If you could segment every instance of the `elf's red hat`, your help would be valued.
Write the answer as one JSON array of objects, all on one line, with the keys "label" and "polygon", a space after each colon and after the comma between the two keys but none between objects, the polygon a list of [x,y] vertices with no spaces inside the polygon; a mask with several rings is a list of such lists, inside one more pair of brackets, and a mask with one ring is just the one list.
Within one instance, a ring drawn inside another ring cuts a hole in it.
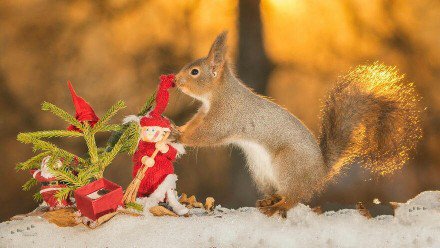
[{"label": "elf's red hat", "polygon": [[[88,122],[92,128],[99,119],[96,115],[94,111],[88,102],[87,102],[82,98],[77,95],[70,81],[68,81],[68,85],[72,98],[76,113],[75,116],[76,119],[81,122],[88,121]],[[72,125],[70,125],[67,129],[71,131],[80,131],[79,129]]]},{"label": "elf's red hat", "polygon": [[170,121],[166,118],[162,116],[162,114],[167,106],[169,99],[169,94],[168,89],[174,87],[175,85],[174,81],[176,77],[172,74],[167,75],[160,75],[160,83],[157,92],[155,102],[156,100],[156,104],[153,110],[149,114],[149,116],[145,116],[141,118],[140,123],[141,126],[157,126],[166,128],[170,128]]}]

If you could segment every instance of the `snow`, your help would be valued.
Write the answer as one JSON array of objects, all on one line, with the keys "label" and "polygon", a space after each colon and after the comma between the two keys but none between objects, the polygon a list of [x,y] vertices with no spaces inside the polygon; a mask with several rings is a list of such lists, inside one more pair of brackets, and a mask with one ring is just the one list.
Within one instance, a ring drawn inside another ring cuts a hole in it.
[{"label": "snow", "polygon": [[269,218],[261,214],[254,208],[242,208],[235,210],[226,209],[219,206],[211,213],[207,215],[201,210],[192,210],[192,217],[155,217],[151,216],[135,217],[124,215],[118,215],[102,226],[92,230],[81,225],[74,227],[60,228],[37,217],[28,217],[23,220],[4,222],[0,224],[0,247],[359,247],[440,247],[440,191],[428,191],[420,194],[406,203],[402,203],[396,210],[395,216],[385,215],[369,219],[362,216],[355,210],[346,209],[335,212],[328,212],[318,215],[307,206],[301,204],[289,211],[287,219],[276,217]]}]

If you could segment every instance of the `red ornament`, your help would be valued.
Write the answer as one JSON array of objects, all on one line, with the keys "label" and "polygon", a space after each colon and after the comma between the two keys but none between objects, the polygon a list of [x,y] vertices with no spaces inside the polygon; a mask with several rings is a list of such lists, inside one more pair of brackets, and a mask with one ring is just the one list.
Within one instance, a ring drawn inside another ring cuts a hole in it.
[{"label": "red ornament", "polygon": [[[70,81],[68,81],[68,85],[72,98],[75,109],[76,112],[75,117],[78,121],[82,122],[86,121],[93,127],[99,119],[92,108],[89,103],[79,96],[76,93]],[[72,125],[70,125],[67,129],[70,131],[80,131],[79,129]]]},{"label": "red ornament", "polygon": [[103,178],[101,178],[78,189],[74,191],[74,195],[78,209],[82,215],[87,217],[92,220],[95,220],[104,215],[113,212],[117,210],[118,206],[122,205],[123,192],[121,186],[114,183]]},{"label": "red ornament", "polygon": [[[153,167],[149,168],[145,173],[145,175],[140,184],[138,191],[138,197],[143,197],[148,196],[155,191],[168,175],[174,174],[174,168],[173,163],[177,155],[177,150],[171,145],[169,145],[169,150],[164,154],[159,152],[154,159],[155,163]],[[150,142],[140,141],[137,150],[133,156],[133,161],[134,165],[132,173],[133,178],[135,178],[139,169],[143,167],[143,165],[141,161],[143,156],[151,156],[156,148],[154,142]]]}]

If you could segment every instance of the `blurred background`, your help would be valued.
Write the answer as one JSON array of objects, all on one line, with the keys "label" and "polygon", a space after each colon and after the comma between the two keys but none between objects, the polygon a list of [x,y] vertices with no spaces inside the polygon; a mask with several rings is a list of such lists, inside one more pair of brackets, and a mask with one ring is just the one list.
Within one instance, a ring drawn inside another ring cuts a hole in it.
[{"label": "blurred background", "polygon": [[[397,0],[336,0],[330,1],[308,0],[182,0],[170,1],[148,0],[29,0],[25,1],[1,0],[0,5],[0,154],[2,161],[0,168],[0,220],[5,220],[15,214],[28,212],[37,206],[31,197],[37,187],[30,192],[21,192],[21,185],[31,176],[24,172],[15,173],[14,166],[32,155],[32,147],[16,142],[17,132],[65,128],[65,123],[52,115],[40,110],[40,103],[50,101],[73,114],[74,110],[66,83],[67,79],[72,81],[78,94],[91,103],[98,115],[102,115],[112,104],[121,98],[129,106],[113,120],[121,121],[123,116],[136,113],[154,90],[160,74],[176,72],[185,64],[207,54],[211,43],[220,31],[229,30],[229,56],[235,63],[239,77],[258,92],[269,96],[300,118],[309,127],[318,135],[320,101],[338,77],[357,65],[378,61],[397,66],[410,82],[414,81],[426,107],[424,122],[424,136],[413,159],[402,170],[387,178],[375,178],[355,165],[310,204],[315,205],[330,203],[353,204],[359,201],[370,203],[375,197],[382,201],[404,201],[422,191],[440,189],[440,2],[436,0],[403,1]],[[228,207],[253,206],[258,194],[247,172],[240,152],[232,147],[192,149],[176,163],[179,191],[194,194],[203,199],[207,196],[213,196],[218,204]],[[166,114],[180,126],[197,110],[198,103],[174,89]],[[106,172],[105,176],[125,187],[131,180],[131,163],[129,155],[120,155]],[[78,154],[85,152],[85,144],[73,138],[56,141],[62,146]],[[107,135],[98,136],[99,144],[106,144]]]}]

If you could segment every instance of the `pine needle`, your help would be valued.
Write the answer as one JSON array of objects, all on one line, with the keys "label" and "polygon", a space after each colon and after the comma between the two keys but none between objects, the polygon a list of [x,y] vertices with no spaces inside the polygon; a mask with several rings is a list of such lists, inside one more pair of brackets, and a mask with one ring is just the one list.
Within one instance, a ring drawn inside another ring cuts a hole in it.
[{"label": "pine needle", "polygon": [[65,111],[51,103],[47,102],[43,102],[42,106],[42,110],[45,111],[49,111],[60,118],[82,131],[83,129],[83,125],[75,118],[71,115],[69,114]]},{"label": "pine needle", "polygon": [[25,134],[31,137],[40,139],[45,138],[64,137],[79,137],[84,135],[80,132],[64,130],[46,130],[48,131],[45,131],[29,132]]},{"label": "pine needle", "polygon": [[103,132],[114,131],[120,131],[122,129],[122,125],[118,124],[110,124],[105,126],[99,131]]},{"label": "pine needle", "polygon": [[50,143],[42,140],[40,140],[31,136],[26,133],[21,133],[17,136],[17,140],[23,143],[28,144],[33,144],[34,146],[34,150],[50,151],[51,153],[55,153],[60,154],[61,157],[66,157],[73,158],[73,157],[77,158],[80,163],[84,163],[85,165],[86,161],[85,160],[63,149],[59,148],[53,144]]},{"label": "pine needle", "polygon": [[43,198],[40,192],[36,192],[33,196],[33,200],[36,202],[40,202],[44,199]]},{"label": "pine needle", "polygon": [[58,163],[60,155],[59,153],[53,153],[48,160],[47,165],[48,169],[49,168],[55,169],[55,164]]},{"label": "pine needle", "polygon": [[[128,123],[123,125],[119,131],[113,132],[108,141],[106,150],[111,151],[117,142],[129,127],[132,123]],[[135,152],[139,138],[139,133],[138,129],[136,134],[135,132],[134,135],[129,139],[130,145],[122,147],[120,151],[118,152],[129,152],[129,154],[133,154]],[[144,105],[138,113],[137,116],[142,116],[146,115],[151,108],[155,100],[156,95],[155,91],[150,97],[148,97]]]},{"label": "pine needle", "polygon": [[86,124],[83,133],[84,131],[84,138],[86,142],[86,144],[88,148],[88,153],[90,157],[91,161],[92,164],[96,164],[99,160],[98,155],[98,149],[96,143],[95,137],[91,127],[87,124]]},{"label": "pine needle", "polygon": [[89,183],[93,178],[97,178],[99,175],[100,171],[100,167],[97,165],[93,166],[91,166],[85,169],[80,170],[77,176],[78,184],[81,185],[85,185]]},{"label": "pine needle", "polygon": [[129,126],[124,132],[118,141],[117,141],[112,150],[105,152],[101,157],[100,165],[102,170],[103,171],[111,162],[124,146],[130,139],[134,134],[136,132],[138,132],[137,125],[129,125]]},{"label": "pine needle", "polygon": [[148,111],[149,111],[153,104],[153,103],[155,100],[156,94],[156,90],[146,101],[144,105],[141,109],[138,114],[138,116],[142,116],[146,115]]},{"label": "pine needle", "polygon": [[31,190],[30,189],[38,184],[38,181],[34,178],[30,178],[32,179],[29,179],[26,183],[22,185],[22,190],[27,191]]},{"label": "pine needle", "polygon": [[64,188],[62,188],[58,190],[58,191],[55,195],[55,197],[59,200],[64,200],[68,198],[73,190],[72,188],[68,187]]},{"label": "pine needle", "polygon": [[47,156],[50,155],[50,151],[45,151],[47,152],[43,152],[29,159],[24,162],[19,163],[15,168],[17,170],[28,170],[33,169],[40,168],[42,159]]},{"label": "pine needle", "polygon": [[76,186],[81,187],[82,185],[78,182],[77,178],[68,167],[64,166],[58,169],[54,169],[49,167],[50,172],[55,176],[58,180],[63,181],[67,183],[72,186]]},{"label": "pine needle", "polygon": [[94,125],[93,129],[93,133],[95,133],[101,131],[106,123],[120,110],[126,107],[125,103],[123,101],[119,101],[111,107],[98,122]]}]

